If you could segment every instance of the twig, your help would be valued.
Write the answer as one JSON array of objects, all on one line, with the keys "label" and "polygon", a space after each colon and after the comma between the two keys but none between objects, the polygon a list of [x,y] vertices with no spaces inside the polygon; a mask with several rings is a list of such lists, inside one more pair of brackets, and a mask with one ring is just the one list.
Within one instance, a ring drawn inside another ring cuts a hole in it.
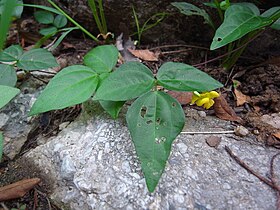
[{"label": "twig", "polygon": [[195,131],[193,132],[181,132],[181,134],[231,134],[236,132],[234,131],[204,131],[206,132],[200,131]]},{"label": "twig", "polygon": [[149,48],[149,50],[153,50],[165,48],[170,48],[183,47],[194,48],[206,50],[210,51],[209,50],[211,49],[204,47],[192,45],[185,45],[179,44],[177,45],[167,45],[159,46],[151,48]]},{"label": "twig", "polygon": [[173,54],[178,53],[190,51],[187,49],[182,49],[182,50],[168,51],[160,53],[163,55],[169,54]]},{"label": "twig", "polygon": [[197,67],[213,62],[218,60],[235,52],[239,50],[247,45],[254,40],[265,31],[261,31],[258,33],[248,41],[242,45],[235,49],[224,54],[209,60],[202,63],[196,64],[191,66],[196,67]]},{"label": "twig", "polygon": [[258,179],[266,184],[276,191],[277,198],[276,209],[279,210],[280,210],[280,186],[278,183],[277,185],[276,177],[274,169],[274,164],[276,157],[280,155],[280,152],[273,156],[270,163],[270,172],[271,176],[270,180],[260,175],[255,171],[251,168],[244,162],[232,152],[229,148],[230,147],[225,146],[225,149],[227,152],[236,162],[250,173],[257,177]]},{"label": "twig", "polygon": [[269,186],[273,188],[274,188],[273,184],[270,180],[265,178],[260,175],[255,171],[251,168],[243,161],[232,152],[229,148],[230,147],[225,146],[225,149],[230,156],[240,165],[250,173],[257,177],[260,180],[265,183]]},{"label": "twig", "polygon": [[0,203],[3,209],[5,210],[9,210],[9,208],[2,202]]},{"label": "twig", "polygon": [[52,210],[51,204],[46,194],[42,192],[36,188],[34,188],[36,192],[44,197],[47,201],[49,208],[49,210]]},{"label": "twig", "polygon": [[40,81],[44,83],[44,84],[48,84],[48,82],[44,81],[46,80],[41,79],[33,74],[30,74],[31,76]]}]

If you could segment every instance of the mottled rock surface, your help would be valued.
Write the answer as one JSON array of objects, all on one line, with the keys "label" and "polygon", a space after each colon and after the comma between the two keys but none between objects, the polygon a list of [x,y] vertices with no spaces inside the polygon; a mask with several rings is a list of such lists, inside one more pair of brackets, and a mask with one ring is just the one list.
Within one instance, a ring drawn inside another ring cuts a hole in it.
[{"label": "mottled rock surface", "polygon": [[[123,117],[118,120],[112,120],[103,111],[95,111],[93,118],[81,117],[64,129],[58,136],[47,143],[29,152],[26,157],[30,163],[40,168],[43,173],[53,181],[53,191],[51,197],[60,204],[77,210],[100,209],[275,209],[276,198],[274,192],[267,186],[241,167],[226,153],[224,146],[228,146],[237,155],[262,175],[266,176],[269,170],[270,159],[277,151],[276,149],[263,147],[258,144],[251,135],[240,139],[233,134],[215,135],[222,139],[217,148],[209,147],[205,140],[211,135],[189,135],[181,134],[173,144],[173,150],[168,162],[166,169],[155,192],[151,194],[147,191],[144,178],[127,129]],[[202,118],[198,115],[197,111],[189,110],[185,131],[210,131],[233,130],[233,126],[229,122],[225,122],[209,116]],[[280,172],[280,168],[276,167],[277,172]],[[279,159],[276,163],[279,167]]]}]

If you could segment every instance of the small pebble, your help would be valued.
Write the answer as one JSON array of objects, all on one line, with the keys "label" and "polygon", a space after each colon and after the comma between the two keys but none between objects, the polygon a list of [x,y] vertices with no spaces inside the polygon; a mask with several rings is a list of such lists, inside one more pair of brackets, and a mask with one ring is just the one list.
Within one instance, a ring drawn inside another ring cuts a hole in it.
[{"label": "small pebble", "polygon": [[248,129],[242,126],[237,126],[237,128],[235,130],[235,134],[242,137],[247,136],[249,133]]},{"label": "small pebble", "polygon": [[211,147],[217,148],[219,145],[221,141],[221,138],[217,136],[211,136],[206,139],[206,143]]},{"label": "small pebble", "polygon": [[253,132],[255,135],[259,135],[260,134],[259,130],[253,130]]},{"label": "small pebble", "polygon": [[198,111],[198,115],[203,118],[207,117],[206,116],[206,112],[202,111]]}]

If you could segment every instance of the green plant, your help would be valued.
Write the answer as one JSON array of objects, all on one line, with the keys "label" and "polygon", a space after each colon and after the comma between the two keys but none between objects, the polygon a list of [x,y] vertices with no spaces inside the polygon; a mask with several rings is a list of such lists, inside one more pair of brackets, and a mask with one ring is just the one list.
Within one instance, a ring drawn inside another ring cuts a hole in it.
[{"label": "green plant", "polygon": [[[84,60],[84,65],[76,65],[68,67],[62,70],[52,79],[31,108],[30,115],[33,115],[56,109],[60,109],[82,103],[88,100],[92,100],[99,101],[102,107],[114,118],[116,118],[125,101],[129,100],[136,99],[129,108],[126,117],[128,127],[139,158],[149,191],[153,192],[163,172],[170,153],[172,143],[177,136],[181,131],[185,123],[185,114],[179,102],[163,91],[158,91],[156,86],[161,86],[169,90],[184,91],[197,91],[202,92],[212,90],[223,86],[222,84],[212,78],[205,73],[193,67],[186,64],[169,62],[162,65],[155,78],[150,69],[138,62],[129,62],[122,65],[113,71],[118,59],[118,51],[114,46],[110,45],[96,47],[85,55]],[[213,97],[211,94],[197,97],[194,102],[208,107]]]},{"label": "green plant", "polygon": [[20,204],[18,208],[13,208],[10,210],[26,210],[27,209],[27,205],[25,204],[21,205]]},{"label": "green plant", "polygon": [[96,24],[98,28],[101,35],[102,36],[103,36],[106,40],[108,31],[107,29],[107,25],[104,13],[103,5],[103,1],[102,0],[98,0],[98,10],[95,1],[96,0],[88,0],[88,3],[90,7]]},{"label": "green plant", "polygon": [[[137,39],[138,43],[139,46],[141,42],[141,38],[143,33],[144,32],[154,27],[160,23],[168,14],[163,12],[164,13],[157,13],[153,15],[144,22],[143,26],[140,26],[140,25],[137,14],[134,7],[132,5],[133,16],[135,20],[135,24],[137,29],[137,32],[133,34],[133,35],[137,34],[138,40]],[[153,23],[150,23],[151,22]]]},{"label": "green plant", "polygon": [[19,45],[12,45],[0,53],[0,90],[1,88],[0,95],[0,108],[7,104],[15,95],[19,93],[19,90],[13,87],[16,85],[17,79],[16,69],[20,69],[29,72],[34,70],[38,70],[53,67],[58,65],[55,59],[52,54],[48,51],[44,49],[33,49],[24,53],[23,50]]},{"label": "green plant", "polygon": [[39,33],[45,36],[46,35],[53,35],[57,33],[59,29],[60,29],[66,26],[67,22],[67,18],[65,16],[58,14],[54,16],[54,14],[48,11],[39,10],[34,13],[34,16],[37,21],[42,24],[48,25],[50,27],[46,27],[39,30]]},{"label": "green plant", "polygon": [[75,29],[77,28],[79,29],[92,39],[97,42],[99,41],[98,38],[93,35],[87,30],[72,18],[65,12],[56,4],[51,0],[48,0],[48,1],[54,8],[49,7],[40,5],[30,4],[22,4],[22,6],[26,6],[31,7],[42,9],[46,11],[49,11],[56,14],[65,16],[68,20],[76,26]]},{"label": "green plant", "polygon": [[61,35],[55,42],[51,47],[50,50],[52,50],[56,48],[68,34],[74,30],[78,29],[80,28],[76,27],[63,28],[67,23],[67,19],[64,15],[60,14],[56,14],[60,12],[59,11],[55,11],[57,12],[53,14],[53,12],[44,10],[39,10],[34,13],[34,16],[37,21],[42,24],[48,25],[50,27],[47,27],[40,29],[39,33],[43,35],[43,37],[35,44],[34,48],[39,48],[46,40],[59,33],[62,32]]},{"label": "green plant", "polygon": [[[232,3],[231,5],[229,0],[225,1],[221,1],[215,0],[216,1],[206,5],[216,8],[223,22],[216,30],[213,40],[210,47],[210,50],[215,50],[224,46],[227,46],[227,58],[226,56],[223,62],[223,66],[227,69],[230,69],[236,62],[250,41],[256,37],[265,27],[269,27],[279,30],[280,28],[280,7],[274,7],[268,10],[261,14],[257,6],[251,3],[246,2],[240,3]],[[183,2],[175,2],[171,4],[176,7],[184,14],[193,14],[192,9],[193,5]],[[203,16],[206,22],[213,27],[213,24],[209,20],[209,15],[205,15],[206,11],[196,7],[196,12],[195,14]]]},{"label": "green plant", "polygon": [[0,34],[0,52],[2,51],[5,45],[5,43],[7,35],[9,29],[10,23],[11,22],[13,17],[15,17],[20,16],[22,11],[22,7],[17,7],[18,0],[0,0],[0,29],[1,27]]}]

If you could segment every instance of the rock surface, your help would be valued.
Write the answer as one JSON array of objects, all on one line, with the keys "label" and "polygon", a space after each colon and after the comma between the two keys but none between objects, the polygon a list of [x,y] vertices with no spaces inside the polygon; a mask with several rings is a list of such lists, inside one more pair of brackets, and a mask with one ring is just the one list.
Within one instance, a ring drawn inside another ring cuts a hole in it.
[{"label": "rock surface", "polygon": [[[232,151],[263,176],[267,174],[269,170],[270,159],[277,151],[276,149],[263,147],[257,144],[251,136],[242,138],[240,142],[234,139],[239,138],[232,134],[216,135],[221,138],[221,143],[215,148],[207,146],[206,139],[210,135],[188,135],[182,134],[174,141],[172,153],[170,157],[165,171],[155,192],[149,193],[146,187],[144,178],[127,129],[123,117],[118,120],[112,120],[104,112],[99,109],[91,119],[82,116],[63,130],[58,136],[47,143],[36,148],[24,156],[30,163],[39,168],[45,176],[52,180],[53,189],[51,197],[61,205],[77,210],[102,209],[192,209],[275,209],[276,198],[273,190],[253,176],[231,159],[224,149],[225,145],[232,149]],[[209,116],[201,118],[195,110],[188,110],[188,116],[185,131],[210,131],[233,130],[233,126],[229,122],[225,122]],[[280,172],[280,167],[276,168],[277,172]],[[279,164],[279,159],[275,165]]]},{"label": "rock surface", "polygon": [[[28,113],[32,104],[36,99],[35,93],[34,95],[35,90],[31,88],[23,88],[23,91],[12,101],[3,108],[1,109],[0,118],[0,130],[2,130],[4,135],[4,147],[3,151],[4,155],[12,159],[19,153],[22,147],[27,140],[28,134],[33,126],[31,122],[31,117],[28,117]],[[36,95],[38,95],[37,91]]]}]

